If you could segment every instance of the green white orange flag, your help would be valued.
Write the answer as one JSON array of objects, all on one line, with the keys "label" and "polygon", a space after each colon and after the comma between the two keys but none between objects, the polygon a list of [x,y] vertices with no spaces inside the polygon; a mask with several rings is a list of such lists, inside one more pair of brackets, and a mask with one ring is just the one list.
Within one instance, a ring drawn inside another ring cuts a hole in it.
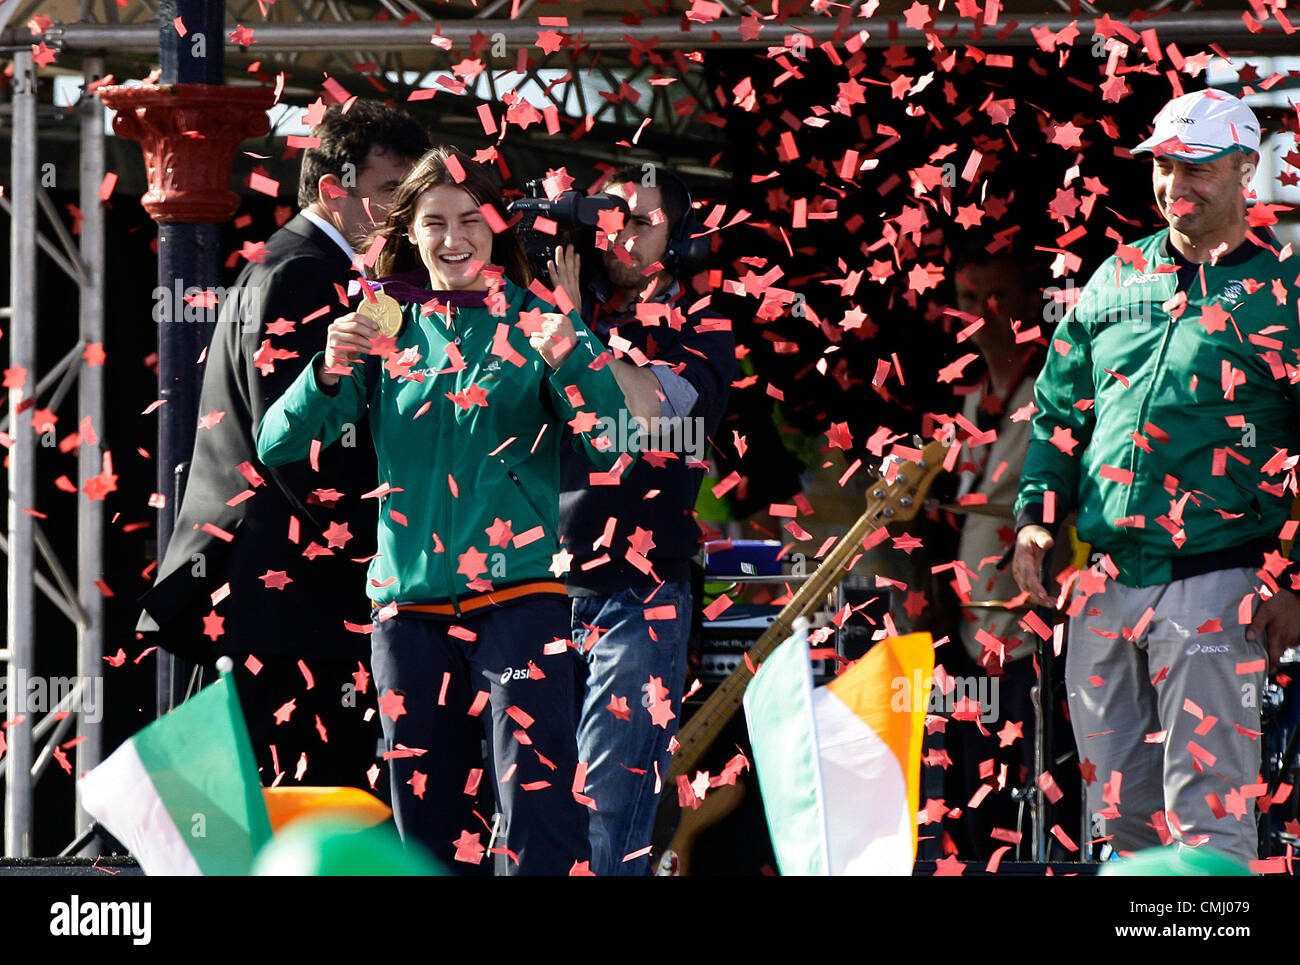
[{"label": "green white orange flag", "polygon": [[779,646],[765,661],[746,691],[744,704],[758,777],[778,864],[783,875],[910,875],[915,861],[920,771],[925,712],[934,665],[931,635],[915,634],[882,640],[848,670],[826,686],[813,688],[806,634],[799,634]]},{"label": "green white orange flag", "polygon": [[251,745],[232,678],[224,676],[160,719],[143,728],[77,783],[81,806],[129,849],[147,875],[247,875],[258,851],[272,834]]}]

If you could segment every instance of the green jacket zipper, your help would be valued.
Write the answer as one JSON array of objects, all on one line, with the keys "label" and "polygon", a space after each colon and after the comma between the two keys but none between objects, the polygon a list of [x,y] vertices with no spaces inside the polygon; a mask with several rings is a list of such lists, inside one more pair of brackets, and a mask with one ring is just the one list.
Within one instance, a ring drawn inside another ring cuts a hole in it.
[{"label": "green jacket zipper", "polygon": [[546,517],[535,503],[530,495],[523,486],[521,481],[513,469],[507,464],[503,458],[498,457],[506,471],[509,477],[519,490],[522,497],[534,511],[545,534],[558,548],[559,542],[555,535],[549,529],[546,524]]}]

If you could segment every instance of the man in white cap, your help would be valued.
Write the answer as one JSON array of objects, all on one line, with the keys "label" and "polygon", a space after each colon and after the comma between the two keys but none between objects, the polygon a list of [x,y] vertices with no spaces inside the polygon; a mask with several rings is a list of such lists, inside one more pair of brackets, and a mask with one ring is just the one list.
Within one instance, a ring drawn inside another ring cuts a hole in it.
[{"label": "man in white cap", "polygon": [[1267,667],[1300,638],[1300,576],[1287,557],[1296,526],[1288,520],[1295,488],[1292,452],[1300,452],[1297,306],[1300,300],[1296,260],[1282,261],[1276,239],[1247,220],[1245,194],[1258,162],[1260,125],[1249,107],[1223,91],[1207,90],[1175,98],[1157,116],[1153,135],[1133,150],[1153,155],[1153,190],[1168,229],[1119,249],[1085,285],[1080,300],[1054,333],[1047,363],[1037,383],[1032,438],[1017,500],[1016,580],[1035,602],[1051,602],[1041,568],[1058,522],[1077,510],[1079,536],[1093,548],[1093,564],[1061,600],[1071,616],[1067,664],[1069,703],[1096,834],[1122,853],[1168,842],[1209,846],[1246,861],[1258,857],[1254,800],[1262,794],[1259,701]]}]

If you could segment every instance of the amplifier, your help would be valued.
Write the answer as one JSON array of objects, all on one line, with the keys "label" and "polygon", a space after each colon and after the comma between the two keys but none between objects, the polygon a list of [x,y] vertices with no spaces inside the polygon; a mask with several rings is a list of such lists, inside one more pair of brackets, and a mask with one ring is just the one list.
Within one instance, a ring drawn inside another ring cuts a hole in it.
[{"label": "amplifier", "polygon": [[[715,620],[703,622],[701,630],[699,666],[694,670],[702,684],[710,688],[719,684],[743,662],[745,653],[754,645],[762,634],[775,620],[782,608],[778,606],[749,604],[736,604],[729,608]],[[823,683],[834,677],[834,661],[829,658],[812,662],[815,683]],[[809,620],[813,629],[824,626],[834,614],[819,611]]]}]

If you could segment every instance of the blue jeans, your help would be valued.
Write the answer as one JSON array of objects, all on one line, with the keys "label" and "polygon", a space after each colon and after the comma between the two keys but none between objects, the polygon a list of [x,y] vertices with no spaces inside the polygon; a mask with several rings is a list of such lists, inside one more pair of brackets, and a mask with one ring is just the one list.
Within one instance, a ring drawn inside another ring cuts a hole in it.
[{"label": "blue jeans", "polygon": [[[646,590],[624,590],[610,596],[574,598],[572,639],[587,666],[587,678],[578,731],[579,760],[588,762],[586,794],[595,800],[597,808],[588,814],[593,870],[597,875],[643,875],[649,873],[648,855],[624,862],[625,856],[649,847],[659,798],[655,791],[657,763],[659,778],[666,783],[670,740],[677,734],[686,667],[686,652],[691,623],[692,596],[689,582],[677,582]],[[659,678],[666,689],[672,717],[661,727],[650,714],[650,677]],[[675,606],[675,618],[646,620],[646,610]],[[609,709],[613,698],[626,700],[629,720]],[[590,627],[602,631],[589,648]]]}]

